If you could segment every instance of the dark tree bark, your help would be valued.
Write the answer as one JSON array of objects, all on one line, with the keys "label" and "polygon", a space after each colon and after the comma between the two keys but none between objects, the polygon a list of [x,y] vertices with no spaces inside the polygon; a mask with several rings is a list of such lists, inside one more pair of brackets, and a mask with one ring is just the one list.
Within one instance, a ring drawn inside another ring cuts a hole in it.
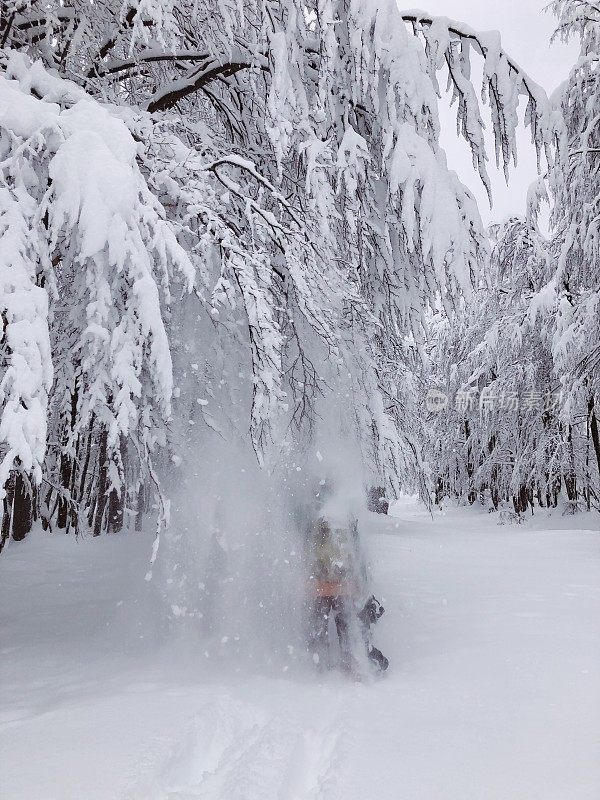
[{"label": "dark tree bark", "polygon": [[572,429],[569,425],[567,439],[567,445],[569,449],[569,461],[571,462],[571,466],[568,472],[564,474],[564,481],[567,497],[570,502],[575,503],[578,497],[577,480],[574,464],[574,456],[572,438]]},{"label": "dark tree bark", "polygon": [[3,498],[3,509],[2,524],[0,538],[0,553],[3,548],[5,543],[10,536],[11,514],[12,505],[9,501],[8,495]]},{"label": "dark tree bark", "polygon": [[495,478],[494,471],[496,468],[495,466],[492,470],[492,480],[490,486],[490,495],[493,506],[495,510],[498,510],[499,504],[499,492],[497,482]]},{"label": "dark tree bark", "polygon": [[12,515],[12,519],[11,534],[14,541],[22,541],[31,530],[33,522],[33,500],[31,490],[30,481],[20,472],[15,475]]},{"label": "dark tree bark", "polygon": [[444,485],[444,481],[442,476],[438,476],[436,481],[435,488],[435,504],[440,505],[445,495]]},{"label": "dark tree bark", "polygon": [[107,526],[109,531],[113,533],[119,533],[123,528],[127,495],[126,482],[125,478],[127,473],[127,443],[125,437],[121,436],[119,444],[120,460],[120,471],[122,479],[122,484],[119,490],[113,488],[110,493],[108,501],[108,521]]},{"label": "dark tree bark", "polygon": [[571,502],[575,502],[578,496],[576,475],[572,473],[564,475],[565,488],[568,500]]},{"label": "dark tree bark", "polygon": [[108,432],[106,427],[102,427],[100,437],[98,463],[98,487],[97,489],[93,523],[93,535],[98,537],[101,533],[103,528],[104,515],[107,499],[108,471],[107,449],[108,441]]},{"label": "dark tree bark", "polygon": [[525,512],[529,506],[530,500],[532,497],[531,491],[529,487],[525,485],[521,485],[516,495],[513,495],[513,505],[516,512],[520,514]]},{"label": "dark tree bark", "polygon": [[143,516],[146,510],[146,489],[144,484],[141,484],[138,490],[137,497],[137,510],[135,524],[135,531],[138,532],[142,531],[143,527]]},{"label": "dark tree bark", "polygon": [[[59,494],[58,499],[58,507],[56,519],[56,526],[60,529],[66,529],[68,523],[69,501],[65,495]],[[67,490],[70,485],[73,462],[71,458],[63,454],[61,455],[60,472],[60,487]]]},{"label": "dark tree bark", "polygon": [[[498,510],[500,498],[499,495],[499,488],[498,484],[499,476],[498,463],[493,463],[490,472],[490,484],[489,488],[490,492],[490,496],[494,509]],[[492,435],[488,444],[488,452],[491,458],[493,457],[493,453],[496,447],[496,435]]]},{"label": "dark tree bark", "polygon": [[110,533],[118,533],[122,530],[124,521],[125,493],[123,488],[119,491],[113,488],[109,494],[108,505],[108,517],[107,528]]},{"label": "dark tree bark", "polygon": [[538,504],[540,507],[544,507],[543,495],[542,494],[541,486],[538,484],[536,488],[536,496]]},{"label": "dark tree bark", "polygon": [[70,411],[69,418],[65,420],[62,439],[63,443],[60,461],[60,468],[59,472],[60,486],[66,494],[58,497],[58,508],[56,524],[59,529],[68,529],[73,519],[73,504],[68,500],[68,495],[72,495],[72,491],[74,484],[74,475],[76,467],[76,461],[73,457],[71,448],[73,432],[75,428],[77,418],[78,394],[77,381],[71,394]]},{"label": "dark tree bark", "polygon": [[78,498],[83,499],[85,495],[85,487],[90,461],[94,428],[95,417],[92,413],[90,421],[87,441],[85,458],[79,482],[79,489]]},{"label": "dark tree bark", "polygon": [[560,476],[554,478],[553,485],[553,506],[555,509],[558,505],[558,501],[561,490],[562,485],[562,481]]},{"label": "dark tree bark", "polygon": [[469,444],[470,430],[468,420],[464,420],[465,439],[467,450],[466,466],[469,486],[468,493],[468,500],[471,505],[477,500],[477,493],[475,489],[473,480],[475,471],[475,467],[472,455],[471,445]]},{"label": "dark tree bark", "polygon": [[595,453],[598,470],[598,474],[600,479],[600,433],[597,419],[595,411],[595,405],[594,396],[591,395],[588,402],[588,408],[590,431]]}]

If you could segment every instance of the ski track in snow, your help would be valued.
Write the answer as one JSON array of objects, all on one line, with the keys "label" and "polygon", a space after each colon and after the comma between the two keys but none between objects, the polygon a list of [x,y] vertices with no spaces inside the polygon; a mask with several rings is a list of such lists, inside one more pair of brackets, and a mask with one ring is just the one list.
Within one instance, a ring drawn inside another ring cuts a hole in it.
[{"label": "ski track in snow", "polygon": [[344,742],[349,726],[347,714],[340,713],[328,714],[322,725],[312,725],[294,718],[293,708],[290,717],[268,715],[261,707],[224,697],[206,704],[189,722],[185,735],[170,748],[170,754],[162,765],[157,767],[155,755],[161,751],[161,742],[157,743],[138,763],[134,774],[143,776],[153,767],[158,776],[149,781],[145,778],[132,779],[133,786],[124,793],[123,800],[335,800],[343,796],[338,769],[344,757]]},{"label": "ski track in snow", "polygon": [[[527,525],[497,527],[488,515],[458,511],[433,520],[409,507],[396,519],[374,518],[367,537],[379,595],[387,610],[376,630],[376,642],[392,660],[385,680],[358,684],[336,675],[221,673],[180,648],[157,649],[153,628],[159,615],[143,579],[149,547],[143,537],[106,537],[102,542],[33,536],[18,548],[11,545],[0,562],[0,592],[2,680],[0,687],[0,800],[597,800],[600,796],[600,645],[596,623],[600,614],[600,543],[598,517],[537,519]],[[567,524],[588,530],[565,530]]]},{"label": "ski track in snow", "polygon": [[335,800],[339,797],[336,769],[341,737],[339,721],[335,719],[320,728],[304,728],[294,721],[274,718],[264,719],[261,709],[247,705],[242,706],[220,701],[208,705],[190,721],[187,732],[162,770],[156,787],[142,786],[126,794],[127,800],[212,800],[218,799],[239,800]]}]

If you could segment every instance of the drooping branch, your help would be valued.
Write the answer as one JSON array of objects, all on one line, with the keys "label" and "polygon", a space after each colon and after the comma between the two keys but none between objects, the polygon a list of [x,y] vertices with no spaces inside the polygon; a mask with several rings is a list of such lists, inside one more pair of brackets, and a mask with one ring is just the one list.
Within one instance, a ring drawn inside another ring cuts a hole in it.
[{"label": "drooping branch", "polygon": [[4,3],[0,3],[0,47],[5,47],[13,25],[18,16],[28,9],[37,0],[31,0],[30,4],[26,3],[15,7],[9,12]]},{"label": "drooping branch", "polygon": [[53,15],[42,13],[31,15],[17,15],[14,20],[13,27],[22,31],[26,31],[43,27],[49,23],[54,16],[59,22],[71,22],[75,17],[75,9],[71,7],[59,8]]},{"label": "drooping branch", "polygon": [[526,125],[530,126],[538,157],[538,170],[541,154],[550,159],[552,128],[546,95],[543,89],[528,76],[501,48],[499,34],[478,32],[459,22],[439,18],[422,11],[402,12],[403,21],[411,25],[414,36],[423,35],[429,60],[430,76],[437,90],[435,75],[445,59],[455,95],[459,98],[458,120],[462,125],[462,133],[469,144],[480,175],[489,195],[489,181],[484,163],[486,159],[479,108],[469,73],[468,54],[465,50],[458,57],[452,43],[461,42],[471,47],[484,58],[483,91],[491,111],[498,167],[501,159],[507,180],[511,160],[516,161],[514,133],[518,124],[517,119],[518,95],[524,95],[528,101],[525,117]]},{"label": "drooping branch", "polygon": [[209,53],[193,50],[184,50],[172,52],[166,52],[162,49],[152,48],[143,51],[127,59],[116,59],[101,66],[94,66],[87,74],[87,78],[100,78],[110,75],[114,75],[131,70],[135,70],[140,64],[167,62],[204,61],[213,60]]},{"label": "drooping branch", "polygon": [[191,70],[183,77],[158,90],[146,104],[146,109],[151,113],[167,110],[174,107],[179,101],[201,89],[208,84],[217,79],[224,79],[232,76],[242,70],[252,68],[269,69],[268,60],[263,56],[251,56],[239,53],[239,60],[234,59],[224,62],[220,62],[216,59],[212,59],[207,63]]},{"label": "drooping branch", "polygon": [[[97,69],[101,61],[106,58],[109,53],[115,46],[122,34],[131,29],[134,25],[138,9],[131,6],[128,10],[122,22],[115,27],[111,33],[104,40],[100,46],[97,53],[92,59],[93,66],[88,72],[86,76],[89,79],[98,75]],[[152,27],[153,24],[151,20],[144,20],[141,24],[145,27]]]},{"label": "drooping branch", "polygon": [[221,157],[209,164],[205,166],[205,169],[214,173],[220,181],[220,176],[218,172],[218,166],[227,165],[244,170],[250,175],[260,184],[269,191],[273,197],[282,207],[288,214],[300,229],[303,227],[302,222],[287,200],[283,196],[265,177],[258,172],[254,164],[248,160],[232,154],[232,155]]},{"label": "drooping branch", "polygon": [[[460,40],[467,40],[473,43],[484,58],[488,55],[489,45],[484,42],[485,37],[468,26],[453,20],[449,20],[447,29],[450,34]],[[501,50],[501,56],[505,58],[511,72],[518,76],[528,97],[535,103],[544,95],[543,89],[529,77],[515,61],[510,58],[505,52]],[[415,26],[425,26],[429,28],[437,21],[435,16],[419,10],[410,10],[402,13],[403,20]],[[418,27],[413,27],[414,32],[418,33]]]}]

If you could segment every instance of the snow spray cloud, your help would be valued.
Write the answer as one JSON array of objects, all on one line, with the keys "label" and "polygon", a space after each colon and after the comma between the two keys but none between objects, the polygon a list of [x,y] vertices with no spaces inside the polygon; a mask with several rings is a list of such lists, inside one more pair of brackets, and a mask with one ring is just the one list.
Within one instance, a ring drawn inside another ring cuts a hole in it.
[{"label": "snow spray cloud", "polygon": [[159,561],[162,566],[157,577],[166,596],[177,629],[185,630],[198,647],[200,657],[221,665],[284,672],[308,662],[307,629],[311,598],[308,590],[311,565],[311,537],[315,519],[321,514],[347,521],[349,514],[359,516],[364,494],[355,450],[343,436],[322,432],[304,450],[287,446],[270,470],[260,467],[250,445],[221,438],[212,432],[204,436],[201,448],[191,444],[168,491],[171,499],[171,522]]},{"label": "snow spray cloud", "polygon": [[198,457],[191,453],[184,459],[181,479],[171,491],[171,526],[165,541],[162,580],[173,614],[197,639],[201,652],[207,658],[229,664],[284,669],[294,662],[303,645],[302,616],[304,571],[302,532],[281,478],[261,469],[251,448],[209,435]]},{"label": "snow spray cloud", "polygon": [[[323,503],[320,488],[325,481],[336,487],[329,500],[329,514],[356,513],[362,504],[363,488],[360,453],[348,422],[348,404],[341,390],[320,395],[312,430],[294,431],[285,419],[275,434],[264,464],[260,466],[248,436],[247,423],[254,385],[251,363],[243,358],[231,327],[216,326],[221,337],[218,347],[211,347],[214,323],[185,302],[181,308],[181,329],[174,344],[174,369],[177,385],[170,439],[175,454],[169,469],[163,471],[162,482],[171,507],[169,529],[163,534],[155,571],[155,585],[164,594],[173,627],[195,645],[201,658],[237,667],[284,671],[307,661],[307,619],[312,599],[308,590],[312,563],[313,529]],[[332,374],[327,385],[338,387],[338,375]]]}]

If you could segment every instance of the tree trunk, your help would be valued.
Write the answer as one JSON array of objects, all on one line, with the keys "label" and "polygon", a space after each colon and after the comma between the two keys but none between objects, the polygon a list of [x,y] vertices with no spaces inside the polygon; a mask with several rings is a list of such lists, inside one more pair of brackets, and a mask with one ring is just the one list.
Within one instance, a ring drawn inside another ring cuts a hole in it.
[{"label": "tree trunk", "polygon": [[562,481],[560,476],[554,478],[553,485],[553,506],[555,509],[558,505],[558,501],[561,490],[562,485]]},{"label": "tree trunk", "polygon": [[135,531],[138,532],[142,531],[143,527],[143,516],[146,509],[146,491],[145,484],[141,484],[138,490],[137,501],[137,511],[135,523]]},{"label": "tree trunk", "polygon": [[525,485],[521,485],[516,495],[513,495],[513,505],[515,510],[518,514],[525,513],[528,507],[529,503],[529,488]]},{"label": "tree trunk", "polygon": [[565,488],[568,500],[574,503],[577,499],[577,485],[576,476],[571,473],[564,476]]},{"label": "tree trunk", "polygon": [[536,489],[536,495],[539,507],[544,507],[543,497],[541,487],[538,483]]},{"label": "tree trunk", "polygon": [[58,496],[58,510],[56,523],[58,528],[68,530],[72,520],[73,513],[72,504],[67,497],[72,495],[72,489],[74,485],[74,474],[76,467],[76,462],[72,454],[72,438],[77,418],[78,391],[76,382],[70,398],[70,413],[69,418],[65,420],[63,429],[62,446],[59,475],[60,486],[66,494]]},{"label": "tree trunk", "polygon": [[0,538],[0,553],[3,548],[10,535],[11,511],[11,504],[9,503],[8,496],[3,497],[3,509],[2,524]]},{"label": "tree trunk", "polygon": [[[73,468],[73,461],[71,457],[63,453],[60,460],[60,487],[67,492],[71,483],[72,472]],[[58,500],[58,509],[56,519],[56,528],[63,529],[67,528],[69,513],[69,501],[65,495],[59,493]]]},{"label": "tree trunk", "polygon": [[534,492],[533,485],[530,485],[527,489],[527,502],[528,502],[533,514],[534,506]]},{"label": "tree trunk", "polygon": [[564,481],[567,497],[570,502],[575,503],[578,497],[577,482],[574,461],[574,455],[572,439],[572,430],[570,425],[568,431],[567,442],[569,450],[569,460],[571,465],[568,473],[564,474]]},{"label": "tree trunk", "polygon": [[466,466],[468,478],[468,500],[471,505],[477,500],[477,494],[475,490],[473,478],[475,472],[475,468],[472,457],[471,447],[468,441],[470,437],[470,430],[468,420],[464,420],[465,439],[467,450],[467,455]]},{"label": "tree trunk", "polygon": [[98,485],[94,512],[93,531],[93,536],[99,536],[102,532],[107,496],[108,472],[107,450],[108,438],[108,432],[105,426],[101,431],[100,438],[98,462]]},{"label": "tree trunk", "polygon": [[120,464],[121,486],[119,490],[113,488],[109,495],[108,506],[108,530],[113,533],[118,533],[122,531],[124,523],[124,514],[126,506],[127,495],[126,484],[127,460],[127,445],[125,437],[121,436],[119,444],[120,458]]},{"label": "tree trunk", "polygon": [[436,481],[435,490],[435,504],[440,505],[445,495],[445,491],[444,482],[442,476],[438,476]]},{"label": "tree trunk", "polygon": [[[494,509],[498,510],[499,505],[498,464],[494,463],[491,468],[490,473],[490,496]],[[490,456],[492,456],[496,446],[496,435],[492,435],[488,444],[488,452]]]},{"label": "tree trunk", "polygon": [[490,485],[490,495],[493,507],[496,510],[498,510],[499,504],[499,494],[498,487],[496,482],[492,481]]},{"label": "tree trunk", "polygon": [[110,533],[118,533],[122,530],[124,518],[125,496],[124,487],[119,491],[113,488],[110,493],[108,501],[108,517],[107,528]]},{"label": "tree trunk", "polygon": [[93,429],[94,427],[95,417],[92,413],[90,421],[88,435],[86,450],[86,454],[83,467],[81,473],[79,484],[79,491],[78,496],[81,502],[85,495],[85,486],[89,465],[91,453],[93,437]]},{"label": "tree trunk", "polygon": [[33,522],[33,506],[30,482],[20,471],[15,477],[14,491],[12,509],[12,526],[11,534],[14,541],[22,541],[31,530]]},{"label": "tree trunk", "polygon": [[600,479],[600,433],[597,418],[595,412],[594,396],[593,395],[589,397],[588,406],[588,410],[591,436],[594,448],[598,470],[598,474]]}]

